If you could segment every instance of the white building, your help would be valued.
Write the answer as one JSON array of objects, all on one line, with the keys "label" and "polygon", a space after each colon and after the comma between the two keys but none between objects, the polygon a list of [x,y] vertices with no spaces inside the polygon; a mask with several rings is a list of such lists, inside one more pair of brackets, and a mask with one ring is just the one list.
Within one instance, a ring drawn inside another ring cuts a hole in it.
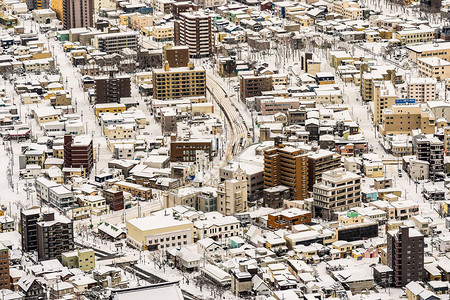
[{"label": "white building", "polygon": [[225,216],[218,212],[210,212],[204,214],[205,218],[194,222],[194,235],[197,240],[199,239],[210,238],[216,241],[222,245],[226,245],[229,237],[236,236],[240,236],[241,232],[240,227],[240,221],[236,217],[232,216]]},{"label": "white building", "polygon": [[436,92],[436,88],[437,80],[434,78],[412,78],[407,84],[407,99],[414,99],[418,102],[426,102],[435,100]]}]

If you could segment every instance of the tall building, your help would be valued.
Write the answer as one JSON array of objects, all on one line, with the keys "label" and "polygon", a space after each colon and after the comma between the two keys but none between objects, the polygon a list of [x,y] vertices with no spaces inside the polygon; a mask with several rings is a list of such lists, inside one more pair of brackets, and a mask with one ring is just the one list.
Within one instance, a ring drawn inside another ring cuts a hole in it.
[{"label": "tall building", "polygon": [[431,180],[436,181],[441,180],[445,177],[444,172],[444,143],[436,137],[429,135],[420,134],[413,137],[413,150],[416,155],[418,160],[425,161],[429,162],[429,176]]},{"label": "tall building", "polygon": [[192,57],[203,57],[211,55],[213,51],[214,37],[212,30],[212,17],[200,12],[184,12],[179,14],[179,20],[176,20],[174,24],[174,39],[176,45],[185,45],[189,47],[189,55]]},{"label": "tall building", "polygon": [[52,0],[51,5],[53,10],[55,11],[58,18],[63,24],[63,28],[66,30],[73,28],[89,27],[93,27],[93,21],[94,7],[93,0]]},{"label": "tall building", "polygon": [[407,85],[407,99],[414,99],[418,102],[423,102],[434,101],[436,97],[436,88],[437,80],[434,78],[411,78]]},{"label": "tall building", "polygon": [[164,64],[163,69],[153,69],[153,98],[158,99],[170,99],[186,97],[202,96],[206,96],[206,73],[204,67],[196,67],[191,63],[189,63],[188,67],[170,68],[168,64]]},{"label": "tall building", "polygon": [[272,76],[268,75],[245,75],[239,75],[240,93],[240,99],[243,101],[249,97],[261,96],[263,91],[270,91],[273,89],[273,85]]},{"label": "tall building", "polygon": [[274,147],[264,150],[264,188],[267,188],[282,185],[289,187],[291,191],[291,196],[296,200],[302,200],[308,198],[308,194],[307,190],[308,186],[308,161],[307,154],[304,154],[302,150],[287,146],[286,147],[277,140],[276,139]]},{"label": "tall building", "polygon": [[185,46],[175,46],[174,47],[172,43],[167,43],[163,48],[163,61],[168,63],[171,68],[186,67],[188,66],[189,62],[189,47]]},{"label": "tall building", "polygon": [[228,215],[233,215],[237,213],[247,212],[247,181],[245,172],[239,168],[234,173],[234,178],[226,180],[219,184],[217,190],[217,211],[223,214]]},{"label": "tall building", "polygon": [[308,182],[308,190],[313,192],[313,185],[316,183],[321,181],[322,174],[327,171],[335,169],[341,166],[341,156],[331,151],[326,150],[322,149],[317,149],[319,150],[313,151],[308,153],[308,173],[309,177]]},{"label": "tall building", "polygon": [[31,209],[21,211],[20,231],[22,238],[22,251],[27,252],[37,251],[37,221],[40,215],[41,211],[41,207],[29,208]]},{"label": "tall building", "polygon": [[351,172],[346,171],[344,168],[339,168],[322,173],[322,181],[313,185],[313,213],[315,217],[320,217],[327,220],[337,219],[336,212],[342,212],[361,205],[361,176]]},{"label": "tall building", "polygon": [[0,242],[0,265],[3,267],[0,267],[0,289],[10,289],[11,287],[9,268],[10,263],[9,262],[9,249],[4,244]]},{"label": "tall building", "polygon": [[382,117],[384,109],[391,108],[395,104],[395,100],[398,99],[395,88],[391,81],[375,81],[373,84],[373,94],[372,98],[374,102],[375,113],[373,117],[376,124],[380,123],[382,121]]},{"label": "tall building", "polygon": [[70,135],[64,135],[64,167],[82,168],[85,169],[86,173],[90,173],[93,166],[93,142],[92,138],[86,135],[77,136],[74,138]]},{"label": "tall building", "polygon": [[70,251],[74,249],[73,234],[73,222],[69,219],[61,215],[55,215],[53,212],[40,217],[37,223],[38,256],[38,260],[47,260],[57,258],[61,258],[61,254],[64,252]]},{"label": "tall building", "polygon": [[111,75],[112,76],[101,76],[95,77],[95,87],[96,103],[109,103],[113,102],[118,103],[120,102],[120,98],[127,97],[131,97],[131,83],[130,76],[126,75],[119,75],[115,76]]},{"label": "tall building", "polygon": [[388,231],[387,238],[387,265],[394,271],[394,284],[398,287],[402,287],[412,281],[421,281],[425,278],[424,261],[424,237],[417,229],[403,225],[397,230]]}]

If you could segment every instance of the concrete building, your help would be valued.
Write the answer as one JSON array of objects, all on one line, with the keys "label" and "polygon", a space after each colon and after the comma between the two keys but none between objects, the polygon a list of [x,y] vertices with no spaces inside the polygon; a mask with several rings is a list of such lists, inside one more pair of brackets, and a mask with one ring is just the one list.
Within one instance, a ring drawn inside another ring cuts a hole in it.
[{"label": "concrete building", "polygon": [[217,190],[217,211],[225,215],[233,215],[237,213],[247,212],[247,181],[245,173],[242,169],[239,169],[234,172],[234,178],[225,180],[218,185]]},{"label": "concrete building", "polygon": [[146,217],[133,219],[126,222],[126,227],[128,232],[127,237],[127,244],[135,248],[152,251],[160,249],[165,250],[172,248],[184,246],[193,243],[193,223],[190,221],[185,219],[179,220],[170,215],[169,216],[159,215],[152,215]]},{"label": "concrete building", "polygon": [[212,151],[212,139],[192,139],[187,141],[172,141],[170,144],[170,158],[171,162],[195,162],[197,159],[197,151],[205,151],[210,160],[211,159]]},{"label": "concrete building", "polygon": [[247,200],[249,205],[254,205],[256,200],[261,198],[263,194],[264,184],[264,171],[263,164],[258,165],[252,163],[250,164],[238,162],[229,162],[227,166],[220,168],[220,181],[222,182],[227,179],[231,179],[235,177],[234,173],[239,169],[241,169],[245,172],[246,176],[247,184]]},{"label": "concrete building", "polygon": [[436,181],[442,180],[445,176],[444,171],[444,143],[434,136],[430,135],[418,134],[420,135],[413,136],[413,150],[416,155],[418,160],[425,161],[429,162],[429,176],[431,180]]},{"label": "concrete building", "polygon": [[341,166],[341,156],[331,151],[320,149],[314,150],[308,153],[308,191],[313,191],[313,185],[321,181],[322,174],[327,171],[335,169]]},{"label": "concrete building", "polygon": [[22,244],[22,250],[28,252],[37,251],[38,247],[37,238],[37,222],[41,214],[42,209],[39,207],[36,207],[21,211],[21,216],[19,230],[21,234],[22,238],[21,240]]},{"label": "concrete building", "polygon": [[[39,8],[31,8],[27,5],[29,10],[32,10],[32,15],[35,22],[43,24],[50,24],[53,20],[57,19],[56,13],[52,10],[51,9]],[[42,6],[42,2],[47,2],[43,5],[48,7],[49,2],[47,1],[38,0],[37,2],[40,2]],[[28,2],[35,2],[34,0],[30,1]]]},{"label": "concrete building", "polygon": [[95,35],[93,41],[93,46],[99,50],[108,54],[121,52],[124,48],[128,48],[132,50],[137,51],[138,47],[138,41],[139,33],[135,32],[121,32],[117,33],[111,33]]},{"label": "concrete building", "polygon": [[436,33],[434,28],[426,28],[424,29],[401,30],[394,33],[393,38],[398,39],[402,45],[416,43],[425,43],[433,41],[436,37],[435,38]]},{"label": "concrete building", "polygon": [[407,99],[414,99],[418,102],[423,102],[434,101],[436,97],[436,88],[437,80],[434,78],[412,78],[407,84]]},{"label": "concrete building", "polygon": [[9,249],[4,244],[0,242],[0,263],[2,266],[0,269],[0,288],[3,289],[11,289],[11,284],[10,279],[9,268],[10,264],[9,257]]},{"label": "concrete building", "polygon": [[327,220],[336,219],[335,213],[341,211],[346,211],[361,204],[361,176],[355,174],[347,171],[343,168],[339,168],[322,173],[322,181],[313,185],[313,196],[314,200],[313,207],[313,213],[315,217],[320,217]]},{"label": "concrete building", "polygon": [[283,207],[284,203],[284,201],[288,201],[291,199],[290,188],[282,185],[278,185],[273,187],[267,188],[263,190],[263,207],[268,207],[276,209],[281,208]]},{"label": "concrete building", "polygon": [[387,234],[387,261],[388,265],[394,272],[394,285],[398,287],[402,287],[412,281],[421,281],[425,278],[424,265],[424,236],[418,231],[415,228],[406,226],[401,226],[398,230],[389,231]]},{"label": "concrete building", "polygon": [[275,146],[264,150],[264,188],[268,188],[283,185],[289,187],[291,191],[291,197],[297,200],[302,200],[308,197],[307,186],[308,188],[308,165],[307,154],[303,153],[303,151],[289,146],[285,146],[277,140],[274,145]]},{"label": "concrete building", "polygon": [[90,249],[80,249],[73,251],[65,252],[61,254],[61,260],[62,264],[70,269],[73,268],[78,268],[85,272],[91,271],[95,269],[95,255],[94,250]]},{"label": "concrete building", "polygon": [[[131,81],[130,76],[126,75],[119,75],[115,76],[113,75],[111,76],[99,76],[94,78],[95,82],[95,91],[96,103],[100,104],[109,103],[119,103],[121,98],[127,97],[131,97]],[[109,110],[105,109],[98,112],[106,112]],[[117,107],[117,112],[121,112],[121,109]],[[110,111],[114,113],[114,110]]]},{"label": "concrete building", "polygon": [[297,208],[289,208],[291,209],[286,209],[276,213],[269,214],[267,217],[267,227],[274,230],[283,229],[287,228],[292,230],[292,226],[311,222],[311,212]]},{"label": "concrete building", "polygon": [[37,226],[37,236],[38,246],[37,248],[39,260],[47,260],[56,258],[61,259],[61,254],[74,249],[73,232],[73,222],[67,218],[61,215],[55,215],[55,213],[49,213],[41,217],[36,224]]},{"label": "concrete building", "polygon": [[179,14],[179,19],[174,21],[174,40],[176,45],[184,45],[189,47],[189,55],[192,57],[203,57],[212,55],[214,44],[214,36],[212,33],[212,29],[213,25],[211,16],[198,11],[196,12],[184,12]]},{"label": "concrete building", "polygon": [[420,58],[433,57],[437,57],[445,60],[450,61],[450,42],[444,42],[440,43],[431,43],[425,44],[409,45],[405,47],[409,52],[409,59],[417,64],[418,59]]},{"label": "concrete building", "polygon": [[204,67],[195,67],[192,63],[188,63],[188,67],[170,68],[168,64],[164,64],[163,69],[153,69],[153,98],[158,99],[168,99],[188,97],[205,96],[206,94],[206,73]]},{"label": "concrete building", "polygon": [[73,28],[93,27],[93,21],[94,7],[93,0],[54,0],[51,5],[53,10],[55,11],[58,18],[63,24],[63,28],[66,30]]},{"label": "concrete building", "polygon": [[75,136],[74,138],[70,135],[64,135],[64,167],[69,168],[80,168],[84,169],[86,173],[90,173],[90,172],[93,167],[93,139],[89,136],[83,135]]},{"label": "concrete building", "polygon": [[189,47],[187,46],[175,46],[174,47],[172,43],[167,43],[167,44],[163,46],[163,62],[167,62],[168,63],[170,68],[187,67],[188,67],[189,61]]},{"label": "concrete building", "polygon": [[424,77],[429,77],[437,79],[438,81],[446,79],[450,77],[450,62],[447,61],[438,57],[428,57],[426,58],[419,58],[418,60],[419,76]]},{"label": "concrete building", "polygon": [[174,189],[164,192],[162,196],[163,198],[163,204],[164,208],[168,208],[180,205],[184,206],[188,206],[200,211],[205,212],[217,211],[217,192],[214,188],[208,187],[194,187],[191,186],[187,187],[183,187],[176,189]]},{"label": "concrete building", "polygon": [[374,102],[374,106],[375,110],[373,118],[376,124],[380,123],[382,120],[383,113],[385,109],[391,108],[395,103],[395,101],[398,97],[394,86],[391,81],[375,81],[373,85],[373,96],[372,98]]},{"label": "concrete building", "polygon": [[245,74],[239,76],[240,89],[240,99],[243,101],[249,97],[261,96],[263,91],[270,91],[273,89],[272,80],[271,76],[267,75],[262,75],[258,76],[254,75],[249,75]]},{"label": "concrete building", "polygon": [[424,108],[419,103],[414,105],[394,105],[389,109],[385,109],[382,116],[382,124],[380,127],[380,133],[385,136],[403,134],[412,135],[413,130],[419,129],[426,134],[433,134],[435,131],[436,120],[434,114],[430,111]]}]

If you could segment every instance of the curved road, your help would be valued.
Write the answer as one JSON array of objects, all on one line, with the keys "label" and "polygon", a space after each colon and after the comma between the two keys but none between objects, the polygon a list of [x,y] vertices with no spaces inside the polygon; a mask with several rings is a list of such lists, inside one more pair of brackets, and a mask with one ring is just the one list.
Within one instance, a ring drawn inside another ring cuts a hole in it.
[{"label": "curved road", "polygon": [[208,92],[210,93],[223,112],[230,126],[231,130],[228,135],[226,143],[225,161],[229,161],[234,155],[238,154],[241,149],[245,148],[248,142],[248,129],[242,118],[230,98],[230,97],[223,88],[212,76],[207,74],[206,77],[206,84]]}]

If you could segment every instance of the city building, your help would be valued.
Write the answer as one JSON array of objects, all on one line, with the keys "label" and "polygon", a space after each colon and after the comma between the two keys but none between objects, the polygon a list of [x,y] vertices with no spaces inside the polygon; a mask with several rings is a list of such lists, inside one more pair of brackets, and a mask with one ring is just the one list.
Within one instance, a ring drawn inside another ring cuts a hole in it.
[{"label": "city building", "polygon": [[108,204],[111,211],[123,210],[124,206],[124,200],[123,191],[119,190],[107,189],[103,191],[103,195],[107,204]]},{"label": "city building", "polygon": [[311,212],[297,208],[291,208],[289,209],[283,210],[279,212],[270,214],[267,215],[267,227],[270,229],[275,230],[288,228],[288,229],[292,230],[292,226],[300,224],[303,224],[311,222]]},{"label": "city building", "polygon": [[191,221],[184,219],[176,219],[171,215],[166,216],[162,215],[152,215],[147,217],[134,219],[126,221],[127,235],[127,244],[135,248],[143,250],[167,250],[171,248],[184,246],[193,243],[193,224]]},{"label": "city building", "polygon": [[264,188],[275,187],[273,186],[283,185],[290,188],[291,192],[291,197],[296,200],[302,200],[308,198],[308,157],[302,150],[283,145],[277,139],[274,146],[264,150]]},{"label": "city building", "polygon": [[398,39],[402,45],[408,44],[419,43],[425,43],[433,41],[436,37],[436,32],[434,28],[426,28],[422,29],[402,30],[396,32],[393,34],[393,38]]},{"label": "city building", "polygon": [[63,24],[63,28],[66,30],[74,28],[93,27],[93,21],[94,9],[93,0],[56,0],[51,2],[52,8],[55,11],[58,18]]},{"label": "city building", "polygon": [[0,242],[0,265],[3,265],[0,269],[0,288],[3,289],[11,289],[10,274],[9,270],[10,268],[9,252],[9,248],[4,245],[4,244]]},{"label": "city building", "polygon": [[188,67],[189,61],[189,47],[187,46],[175,46],[174,47],[172,43],[168,43],[163,46],[163,61],[168,63],[170,68]]},{"label": "city building", "polygon": [[226,180],[218,184],[217,191],[217,211],[225,215],[233,215],[247,211],[247,182],[246,175],[242,169],[238,169],[234,174],[234,178]]},{"label": "city building", "polygon": [[21,241],[22,245],[22,251],[28,252],[37,251],[38,247],[37,236],[37,222],[41,214],[42,208],[38,207],[34,207],[27,210],[21,210],[21,217],[20,222],[19,231],[22,237]]},{"label": "city building", "polygon": [[[95,77],[95,89],[96,103],[100,104],[109,103],[119,103],[121,98],[127,97],[131,97],[131,83],[130,76],[126,75],[113,75],[109,76],[101,76]],[[108,112],[107,108],[102,110],[99,110],[99,112]],[[117,107],[118,113],[122,110]]]},{"label": "city building", "polygon": [[243,101],[249,97],[261,96],[263,91],[271,91],[273,88],[272,81],[272,77],[269,75],[260,75],[260,76],[249,74],[239,75],[240,93],[240,99]]},{"label": "city building", "polygon": [[394,271],[394,285],[398,287],[402,287],[412,281],[421,281],[425,278],[424,263],[424,237],[416,228],[402,225],[398,230],[388,231],[387,236],[387,265]]},{"label": "city building", "polygon": [[164,65],[162,69],[153,69],[153,98],[158,99],[168,99],[199,96],[206,96],[206,72],[204,67],[194,67],[193,63],[189,63],[187,67],[171,68],[168,63]]},{"label": "city building", "polygon": [[69,168],[82,168],[86,173],[90,173],[90,172],[93,167],[94,160],[93,155],[93,141],[91,137],[86,135],[81,135],[73,137],[70,135],[64,135],[64,167]]},{"label": "city building", "polygon": [[178,15],[179,19],[174,21],[174,39],[176,46],[181,45],[188,46],[189,50],[189,55],[192,57],[202,57],[209,56],[213,53],[214,40],[214,36],[212,32],[213,23],[212,21],[212,17],[201,12],[195,11],[197,12],[183,12]]},{"label": "city building", "polygon": [[416,102],[423,102],[434,101],[436,97],[436,88],[437,80],[434,78],[412,78],[407,84],[407,99],[415,99]]},{"label": "city building", "polygon": [[308,183],[308,191],[313,191],[313,185],[321,181],[322,174],[327,171],[335,169],[341,166],[341,156],[331,151],[326,150],[322,149],[312,149],[314,150],[308,153],[308,176],[309,174]]},{"label": "city building", "polygon": [[132,50],[137,51],[138,47],[138,43],[139,33],[135,32],[121,32],[117,33],[107,33],[103,34],[95,35],[93,41],[93,46],[99,50],[108,54],[114,53],[118,53],[124,49],[128,48]]},{"label": "city building", "polygon": [[419,76],[424,77],[428,77],[437,79],[439,81],[444,80],[450,77],[450,62],[447,61],[438,57],[428,57],[424,58],[419,58],[417,59],[419,71]]},{"label": "city building", "polygon": [[431,180],[436,181],[442,180],[445,176],[444,171],[444,143],[437,138],[431,135],[419,134],[414,136],[413,137],[413,150],[416,155],[418,160],[425,161],[429,163],[429,169],[428,174]]},{"label": "city building", "polygon": [[56,258],[61,259],[61,254],[74,249],[73,226],[73,222],[64,216],[53,213],[49,213],[41,216],[36,224],[38,245],[37,250],[39,260],[47,260]]},{"label": "city building", "polygon": [[436,43],[430,44],[432,43],[424,44],[408,45],[405,47],[409,52],[409,59],[417,64],[418,58],[433,57],[437,57],[445,60],[450,61],[450,42],[443,42],[441,43]]},{"label": "city building", "polygon": [[90,249],[80,249],[72,251],[61,253],[61,260],[62,264],[70,269],[73,268],[78,268],[83,271],[88,272],[86,271],[91,271],[95,269],[95,255],[94,250]]},{"label": "city building", "polygon": [[376,124],[380,123],[382,120],[382,116],[385,109],[390,108],[394,105],[396,100],[398,97],[394,86],[391,81],[375,81],[373,84],[373,96],[372,98],[374,102],[375,111],[374,116],[374,120]]},{"label": "city building", "polygon": [[336,219],[336,213],[342,211],[346,211],[354,207],[360,206],[361,202],[361,176],[355,174],[347,171],[343,168],[338,168],[333,170],[327,171],[322,174],[322,181],[313,185],[313,196],[314,200],[313,207],[313,215],[327,220]]},{"label": "city building", "polygon": [[195,162],[197,159],[197,154],[200,150],[206,153],[208,158],[211,159],[212,155],[212,139],[192,139],[187,141],[171,141],[170,146],[170,158],[171,162]]},{"label": "city building", "polygon": [[412,135],[413,130],[419,129],[426,134],[431,134],[435,132],[436,118],[432,112],[424,108],[419,104],[413,104],[409,105],[394,105],[389,109],[384,109],[382,117],[382,123],[379,131],[384,136],[404,134],[407,135]]}]

